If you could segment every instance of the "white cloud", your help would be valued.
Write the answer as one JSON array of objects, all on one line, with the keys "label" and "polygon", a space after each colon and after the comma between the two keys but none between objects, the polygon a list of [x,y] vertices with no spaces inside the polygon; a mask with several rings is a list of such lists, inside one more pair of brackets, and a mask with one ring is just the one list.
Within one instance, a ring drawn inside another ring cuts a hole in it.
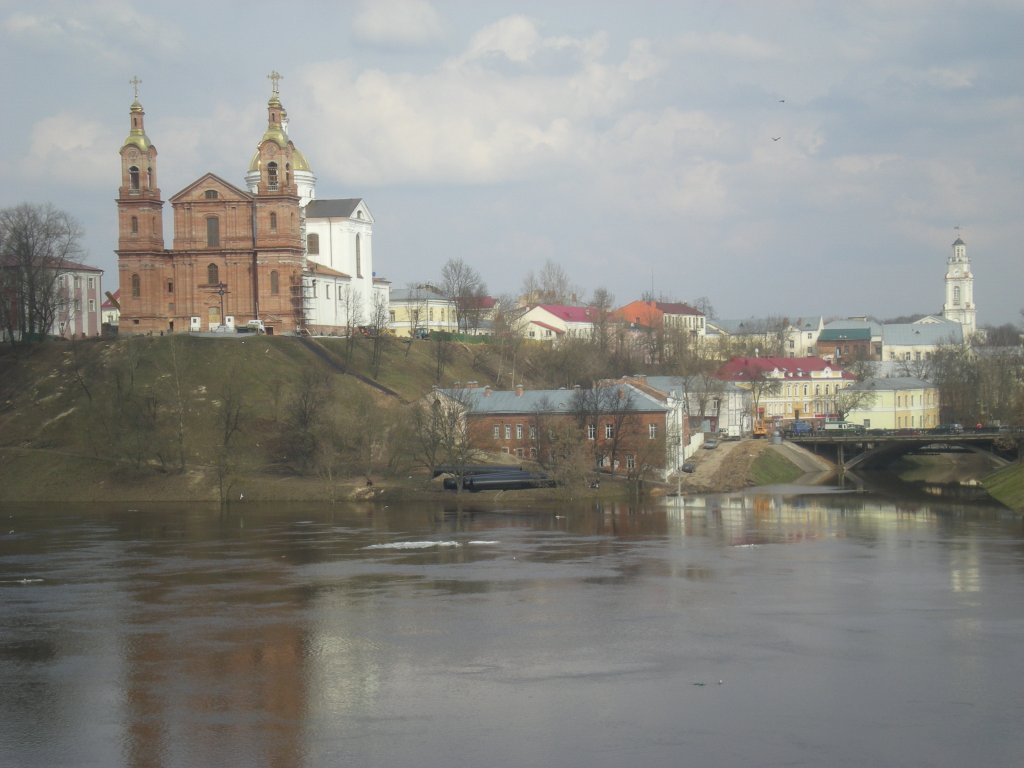
[{"label": "white cloud", "polygon": [[731,58],[750,60],[765,60],[779,58],[783,51],[776,44],[745,34],[736,34],[714,33],[708,34],[688,33],[679,38],[678,47],[680,51],[690,53],[709,53],[722,55]]},{"label": "white cloud", "polygon": [[97,187],[110,181],[111,173],[110,134],[106,127],[100,123],[70,112],[62,112],[38,121],[32,127],[29,154],[20,162],[20,171],[27,177],[46,178],[54,182],[85,187]]},{"label": "white cloud", "polygon": [[363,2],[353,21],[353,29],[357,36],[366,41],[377,44],[418,45],[431,42],[443,36],[443,25],[439,16],[430,3],[423,0],[368,0]]}]

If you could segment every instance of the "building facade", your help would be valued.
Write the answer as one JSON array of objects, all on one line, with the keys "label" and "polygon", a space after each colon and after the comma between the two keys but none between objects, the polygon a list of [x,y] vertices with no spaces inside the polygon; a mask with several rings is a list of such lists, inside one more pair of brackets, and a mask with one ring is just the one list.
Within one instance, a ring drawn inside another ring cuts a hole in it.
[{"label": "building facade", "polygon": [[865,398],[862,406],[852,409],[847,415],[847,421],[862,425],[868,429],[898,430],[903,429],[929,429],[939,425],[940,413],[940,395],[937,387],[920,379],[908,377],[870,379],[852,384],[850,390],[870,392],[874,397]]},{"label": "building facade", "polygon": [[969,339],[977,332],[976,308],[973,298],[973,284],[974,278],[964,241],[958,236],[952,245],[952,253],[947,259],[947,267],[945,277],[945,299],[942,313],[944,318],[959,323],[963,328],[963,336]]},{"label": "building facade", "polygon": [[117,201],[119,223],[120,333],[230,330],[251,320],[262,320],[269,333],[322,333],[348,330],[346,326],[358,324],[353,309],[358,306],[361,319],[387,300],[386,281],[378,281],[373,273],[371,238],[373,220],[362,200],[315,201],[315,179],[306,158],[289,137],[287,113],[280,100],[277,85],[280,76],[273,74],[273,93],[267,104],[267,126],[245,175],[246,190],[208,172],[170,198],[173,214],[173,248],[164,249],[163,202],[158,184],[158,153],[145,131],[144,112],[137,93],[129,112],[130,131],[121,148],[121,181]]}]

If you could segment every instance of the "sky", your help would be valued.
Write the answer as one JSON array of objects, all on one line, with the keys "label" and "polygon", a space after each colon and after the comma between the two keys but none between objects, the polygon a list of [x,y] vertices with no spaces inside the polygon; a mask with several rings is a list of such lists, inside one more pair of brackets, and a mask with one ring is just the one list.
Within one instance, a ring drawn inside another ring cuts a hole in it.
[{"label": "sky", "polygon": [[[164,3],[0,0],[0,57],[7,100],[0,136],[4,151],[0,207],[45,202],[71,214],[84,228],[85,261],[104,270],[104,290],[116,289],[118,152],[128,132],[133,77],[138,77],[147,134],[159,152],[158,179],[164,201],[208,171],[244,188],[244,172],[266,125],[271,71],[281,72],[280,97],[290,118],[290,135],[317,175],[317,198],[363,198],[374,217],[373,269],[397,287],[439,279],[445,261],[460,258],[479,272],[492,295],[514,294],[549,261],[561,266],[586,300],[601,287],[621,306],[646,294],[668,301],[708,300],[719,318],[871,315],[880,320],[942,310],[946,261],[957,235],[964,239],[974,272],[979,325],[1020,323],[1024,297],[1024,3],[1019,0],[935,0],[712,2],[633,0],[359,0],[294,4],[258,0]],[[168,248],[172,238],[169,204],[164,218]]]}]

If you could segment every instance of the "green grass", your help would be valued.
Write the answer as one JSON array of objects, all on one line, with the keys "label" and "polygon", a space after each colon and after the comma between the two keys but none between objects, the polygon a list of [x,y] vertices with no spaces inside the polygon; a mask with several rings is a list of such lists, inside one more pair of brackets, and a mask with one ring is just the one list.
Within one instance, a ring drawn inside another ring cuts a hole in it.
[{"label": "green grass", "polygon": [[[333,383],[335,407],[343,411],[347,402],[366,403],[366,392],[385,406],[399,408],[427,393],[435,382],[434,346],[427,341],[409,345],[387,338],[378,381],[399,394],[391,398],[352,376],[337,372],[296,338],[267,336],[221,339],[183,335],[44,343],[18,358],[0,349],[0,500],[215,499],[219,496],[216,467],[225,397],[234,390],[243,400],[243,426],[231,444],[232,482],[245,482],[272,498],[330,498],[334,492],[323,480],[290,477],[274,464],[267,446],[279,432],[286,404],[311,369],[321,371]],[[152,458],[153,446],[140,469],[124,446],[133,428],[116,404],[119,378],[123,388],[130,383],[135,399],[149,399],[158,413],[160,461]],[[454,342],[441,385],[472,379],[491,384],[473,365],[480,357]],[[372,340],[360,338],[356,343],[350,369],[368,378]],[[185,436],[186,472],[178,472],[181,441],[177,440],[179,415]],[[344,361],[345,340],[326,338],[322,343]]]},{"label": "green grass", "polygon": [[997,470],[983,480],[983,485],[990,495],[1002,504],[1015,511],[1024,512],[1024,464],[1018,462]]},{"label": "green grass", "polygon": [[789,483],[804,474],[798,467],[774,450],[763,450],[755,460],[751,468],[751,475],[755,485],[772,485]]}]

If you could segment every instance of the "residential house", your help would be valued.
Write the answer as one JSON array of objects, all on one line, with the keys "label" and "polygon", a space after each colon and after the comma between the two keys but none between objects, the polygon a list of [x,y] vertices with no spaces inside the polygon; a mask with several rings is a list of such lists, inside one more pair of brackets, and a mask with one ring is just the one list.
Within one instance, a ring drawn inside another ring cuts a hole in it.
[{"label": "residential house", "polygon": [[112,293],[106,292],[106,298],[101,305],[101,326],[111,328],[115,328],[119,325],[120,307],[119,299],[120,297],[120,290],[119,288]]},{"label": "residential house", "polygon": [[389,324],[396,337],[408,337],[436,331],[454,333],[458,331],[456,306],[436,287],[430,284],[420,284],[405,288],[392,288],[390,292]]},{"label": "residential house", "polygon": [[911,323],[882,325],[882,359],[889,361],[915,361],[928,360],[941,346],[960,345],[964,343],[964,326],[959,322],[935,316],[927,316]]},{"label": "residential house", "polygon": [[437,389],[434,394],[464,409],[467,439],[474,448],[481,451],[537,460],[544,464],[550,461],[559,436],[569,429],[592,450],[596,469],[631,473],[647,465],[665,475],[667,467],[674,466],[677,445],[669,445],[668,435],[673,429],[671,422],[673,408],[665,400],[629,384],[615,383],[588,390],[579,389],[531,390],[519,385],[513,390],[501,391],[473,384],[461,389]]},{"label": "residential house", "polygon": [[837,394],[856,380],[853,375],[818,357],[784,358],[737,357],[730,360],[720,368],[717,375],[722,379],[748,389],[752,394],[752,414],[756,427],[758,422],[766,424],[812,418],[824,419],[835,415]]},{"label": "residential house", "polygon": [[707,338],[710,343],[715,344],[725,353],[730,346],[753,352],[758,355],[784,357],[803,357],[816,354],[816,342],[824,323],[821,315],[791,318],[783,317],[728,319],[708,319],[707,324]]},{"label": "residential house", "polygon": [[733,382],[714,378],[709,379],[702,376],[646,376],[641,379],[649,386],[662,393],[681,400],[688,432],[716,434],[723,431],[739,436],[751,432],[751,391]]},{"label": "residential house", "polygon": [[547,304],[531,306],[522,316],[518,322],[523,334],[526,338],[543,341],[558,341],[568,338],[590,338],[594,332],[593,311],[590,307]]},{"label": "residential house", "polygon": [[633,330],[649,329],[678,330],[686,333],[693,339],[703,338],[706,334],[706,318],[702,312],[684,303],[639,300],[629,303],[611,313],[613,319],[626,324]]},{"label": "residential house", "polygon": [[[5,336],[10,330],[17,340],[22,332],[45,333],[66,338],[99,336],[101,329],[102,269],[62,259],[54,268],[41,269],[36,276],[36,301],[46,305],[41,311],[38,306],[29,313],[26,297],[28,279],[11,259],[0,262],[0,309],[5,315],[0,321],[0,330]],[[34,322],[35,328],[26,327],[28,322]],[[33,313],[35,317],[33,321],[27,316]]]},{"label": "residential house", "polygon": [[940,417],[940,395],[937,387],[921,379],[909,377],[875,378],[851,384],[849,390],[871,393],[873,397],[866,398],[862,405],[851,410],[846,417],[848,422],[860,424],[869,429],[897,430],[902,429],[928,429],[938,425]]}]

